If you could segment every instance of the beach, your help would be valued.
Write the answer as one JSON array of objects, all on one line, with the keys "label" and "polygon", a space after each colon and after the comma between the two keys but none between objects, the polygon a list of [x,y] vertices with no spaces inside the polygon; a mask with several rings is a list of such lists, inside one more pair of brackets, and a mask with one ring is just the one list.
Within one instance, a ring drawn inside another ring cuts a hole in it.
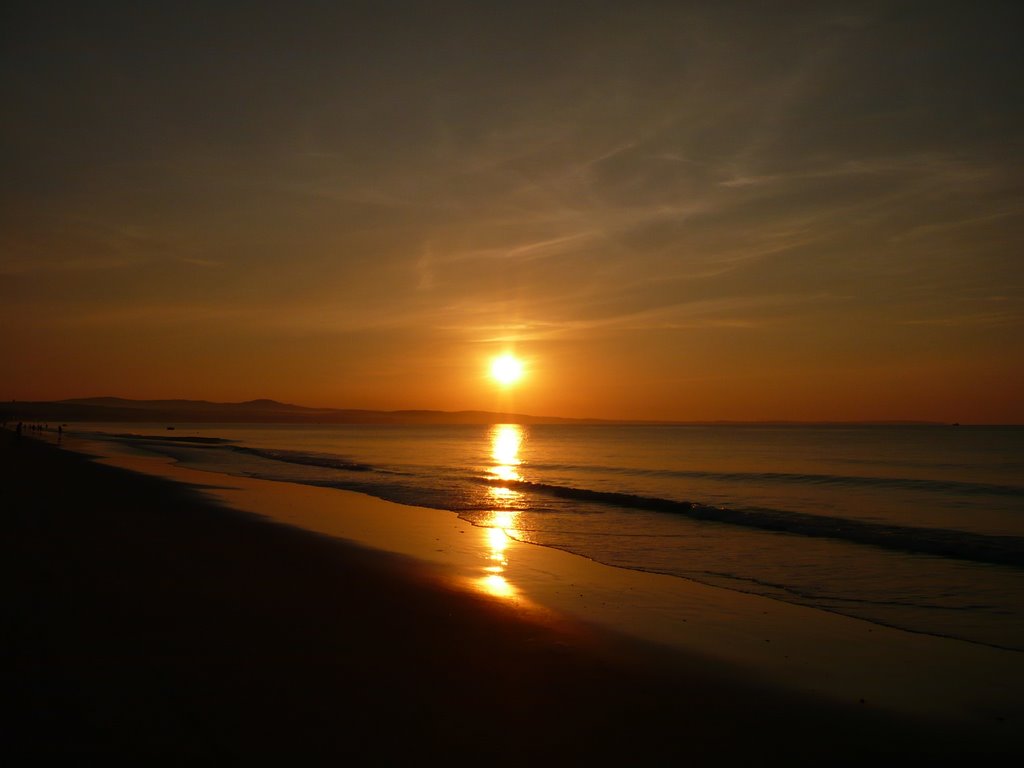
[{"label": "beach", "polygon": [[[469,586],[470,577],[414,552],[386,552],[353,542],[360,537],[307,530],[224,503],[232,494],[272,500],[282,510],[318,502],[308,494],[333,492],[274,483],[275,491],[206,473],[191,485],[90,460],[83,455],[1,431],[5,541],[4,687],[13,717],[4,723],[5,741],[25,764],[47,757],[83,757],[146,764],[317,764],[346,759],[385,764],[428,759],[499,764],[603,761],[784,764],[839,763],[918,756],[1001,757],[1016,753],[1006,708],[968,720],[829,697],[779,684],[777,675],[750,675],[748,667],[670,645],[646,641],[527,598],[512,600]],[[708,632],[724,619],[735,627],[753,613],[750,603],[731,603],[719,610],[703,596]],[[868,652],[847,654],[852,667],[835,673],[853,678],[887,661]],[[341,504],[359,506],[357,494],[343,494]],[[756,662],[759,656],[744,650],[735,656]],[[438,541],[438,551],[458,544]]]}]

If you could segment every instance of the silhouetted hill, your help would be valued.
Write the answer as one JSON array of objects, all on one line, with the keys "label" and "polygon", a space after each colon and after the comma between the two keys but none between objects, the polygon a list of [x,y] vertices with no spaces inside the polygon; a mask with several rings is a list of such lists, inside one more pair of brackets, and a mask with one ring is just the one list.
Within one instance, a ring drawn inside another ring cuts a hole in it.
[{"label": "silhouetted hill", "polygon": [[677,421],[581,419],[469,410],[464,411],[410,410],[381,411],[375,410],[313,408],[264,399],[233,403],[178,399],[166,400],[136,400],[114,397],[96,397],[48,401],[13,401],[0,404],[0,421],[164,423],[168,425],[188,423],[405,424],[484,424],[507,423],[532,424],[648,424],[699,426],[757,426],[761,427],[810,426],[950,426],[941,422],[901,420],[877,421],[842,421],[820,422],[775,420],[769,421]]},{"label": "silhouetted hill", "polygon": [[600,420],[571,419],[479,411],[450,412],[426,410],[381,411],[353,409],[318,409],[261,399],[235,403],[222,403],[198,400],[135,400],[113,397],[99,397],[49,401],[15,401],[0,405],[0,418],[7,421],[84,422],[229,423],[337,423],[366,424],[486,424],[510,422],[526,424],[549,423],[599,423]]},{"label": "silhouetted hill", "polygon": [[174,399],[170,400],[136,400],[114,397],[99,397],[97,398],[78,398],[56,401],[52,404],[65,404],[75,406],[111,408],[124,408],[138,410],[176,411],[180,410],[195,411],[222,411],[226,410],[249,411],[309,412],[318,410],[267,399],[260,399],[236,403],[225,403],[197,400]]}]

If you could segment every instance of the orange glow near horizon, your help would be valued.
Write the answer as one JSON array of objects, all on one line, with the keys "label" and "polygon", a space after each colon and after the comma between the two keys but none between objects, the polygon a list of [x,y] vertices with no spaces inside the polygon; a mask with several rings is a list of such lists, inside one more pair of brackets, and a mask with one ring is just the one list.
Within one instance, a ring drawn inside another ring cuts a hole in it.
[{"label": "orange glow near horizon", "polygon": [[[857,13],[772,12],[752,3],[741,24],[731,3],[612,3],[585,18],[529,0],[515,4],[514,24],[484,2],[398,19],[385,3],[370,3],[355,17],[344,3],[321,3],[283,25],[272,13],[249,13],[239,25],[228,2],[183,8],[127,31],[119,7],[55,16],[28,2],[17,16],[18,43],[2,78],[7,113],[0,150],[8,183],[0,233],[0,325],[4,349],[0,404],[101,398],[234,404],[266,399],[322,411],[438,412],[431,421],[555,419],[685,422],[932,422],[1024,425],[1024,277],[1021,269],[1020,112],[1009,85],[1018,77],[1016,25],[981,2],[939,5],[912,25],[896,21],[882,3],[859,3]],[[410,22],[433,55],[408,44]],[[823,44],[844,52],[819,67]],[[195,71],[218,74],[197,91]],[[224,51],[238,52],[237,65],[224,67]],[[53,44],[68,35],[91,45]],[[873,115],[868,131],[850,129]]]}]

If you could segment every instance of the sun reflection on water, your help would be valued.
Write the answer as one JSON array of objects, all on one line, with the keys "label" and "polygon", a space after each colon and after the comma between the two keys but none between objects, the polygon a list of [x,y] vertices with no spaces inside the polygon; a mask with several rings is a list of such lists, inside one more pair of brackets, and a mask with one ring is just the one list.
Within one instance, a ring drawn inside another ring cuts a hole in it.
[{"label": "sun reflection on water", "polygon": [[516,593],[515,588],[502,576],[498,574],[491,574],[481,579],[479,583],[485,592],[499,598],[512,598]]},{"label": "sun reflection on water", "polygon": [[[519,455],[524,435],[523,429],[520,425],[510,424],[500,424],[492,427],[490,431],[491,457],[495,463],[489,470],[492,475],[500,480],[513,481],[522,479],[517,470],[521,462]],[[508,491],[510,489],[496,489]]]},{"label": "sun reflection on water", "polygon": [[484,591],[497,597],[507,598],[515,595],[516,591],[505,575],[509,565],[508,550],[514,540],[508,532],[514,524],[515,513],[504,511],[495,511],[491,519],[486,522],[486,542],[488,550],[485,556],[487,563],[483,569],[486,575],[477,581]]},{"label": "sun reflection on water", "polygon": [[[477,582],[483,591],[500,598],[508,598],[516,595],[516,590],[506,577],[508,566],[508,550],[514,540],[518,515],[513,506],[522,494],[514,489],[500,486],[491,486],[489,490],[490,497],[497,508],[491,512],[489,519],[479,522],[486,527],[487,559],[488,563],[483,570],[488,574]],[[522,479],[518,469],[522,462],[519,456],[524,437],[523,426],[512,424],[502,424],[493,426],[489,433],[491,457],[494,462],[488,469],[490,476],[502,481],[517,481]]]}]

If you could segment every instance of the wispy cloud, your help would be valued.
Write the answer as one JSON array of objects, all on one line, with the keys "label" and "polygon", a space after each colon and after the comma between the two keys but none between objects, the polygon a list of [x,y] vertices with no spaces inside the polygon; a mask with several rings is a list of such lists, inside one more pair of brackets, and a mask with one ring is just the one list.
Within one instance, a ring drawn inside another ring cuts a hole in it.
[{"label": "wispy cloud", "polygon": [[0,274],[13,276],[37,273],[46,274],[95,272],[135,267],[146,259],[119,255],[99,255],[74,258],[46,258],[40,257],[30,258],[8,257],[0,262]]},{"label": "wispy cloud", "polygon": [[[913,17],[887,3],[799,4],[783,14],[762,4],[600,3],[586,15],[554,14],[525,0],[506,16],[473,4],[422,14],[413,46],[408,28],[371,9],[359,17],[323,6],[306,35],[254,16],[244,36],[180,10],[152,37],[125,40],[105,12],[97,10],[72,31],[68,19],[41,17],[18,28],[22,64],[0,74],[13,118],[0,125],[5,171],[0,218],[0,283],[5,315],[54,345],[84,332],[141,351],[156,332],[184,351],[205,331],[241,351],[270,336],[290,351],[324,337],[371,340],[344,346],[354,356],[385,336],[398,347],[510,342],[589,342],[638,335],[652,359],[671,355],[679,340],[738,338],[738,345],[801,349],[808,359],[855,358],[900,333],[933,356],[954,356],[948,338],[971,339],[1009,359],[1016,350],[1008,340],[1024,326],[1020,303],[1024,239],[1019,110],[1014,109],[1020,46],[999,10],[937,7]],[[99,60],[74,46],[53,46],[54,31],[96,40]],[[741,370],[743,353],[722,347],[713,351]],[[374,366],[402,368],[382,352]],[[196,41],[184,53],[169,40]],[[227,51],[247,66],[225,66]]]},{"label": "wispy cloud", "polygon": [[224,266],[224,262],[218,260],[197,258],[195,257],[183,257],[178,260],[183,263],[208,269],[216,268]]}]

